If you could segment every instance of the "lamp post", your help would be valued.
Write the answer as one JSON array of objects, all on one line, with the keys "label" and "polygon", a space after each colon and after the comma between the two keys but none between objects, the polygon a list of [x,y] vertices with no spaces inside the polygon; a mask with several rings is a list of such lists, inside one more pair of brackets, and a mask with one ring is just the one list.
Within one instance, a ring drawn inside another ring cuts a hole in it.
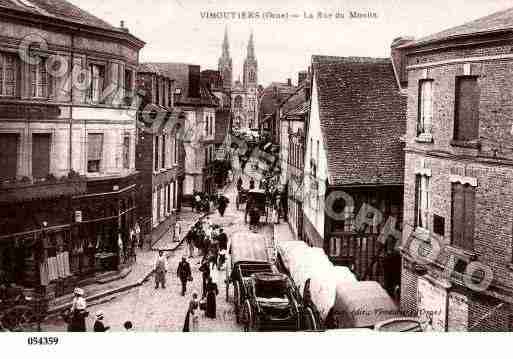
[{"label": "lamp post", "polygon": [[[35,306],[37,321],[37,327],[38,333],[42,331],[41,325],[43,320],[43,313],[47,310],[44,306],[44,300],[46,292],[46,286],[41,284],[41,288],[40,293],[35,299],[36,303],[35,302]],[[41,238],[44,239],[45,237],[45,230],[48,224],[48,221],[43,221],[41,231]],[[45,249],[43,240],[41,244],[43,250],[39,257],[40,258],[39,263],[39,268],[41,268],[42,260],[44,257],[44,253]]]}]

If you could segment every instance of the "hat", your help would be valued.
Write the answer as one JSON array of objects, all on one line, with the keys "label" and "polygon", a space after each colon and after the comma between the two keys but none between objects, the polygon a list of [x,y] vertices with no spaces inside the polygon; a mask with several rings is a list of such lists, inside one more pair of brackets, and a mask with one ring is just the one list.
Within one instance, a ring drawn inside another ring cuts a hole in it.
[{"label": "hat", "polygon": [[74,294],[79,296],[83,296],[84,294],[84,290],[80,288],[75,288],[74,290]]},{"label": "hat", "polygon": [[98,319],[102,319],[104,318],[104,314],[103,311],[98,311],[96,314],[96,318]]}]

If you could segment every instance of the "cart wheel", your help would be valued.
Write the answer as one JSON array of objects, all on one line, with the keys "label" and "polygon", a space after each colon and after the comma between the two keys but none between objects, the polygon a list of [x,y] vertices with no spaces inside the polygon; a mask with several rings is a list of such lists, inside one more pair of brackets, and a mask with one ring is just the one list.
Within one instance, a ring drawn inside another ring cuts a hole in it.
[{"label": "cart wheel", "polygon": [[241,311],[240,304],[240,290],[238,281],[236,281],[233,283],[234,297],[234,307],[235,311],[236,323],[240,323],[240,309]]},{"label": "cart wheel", "polygon": [[318,330],[317,324],[313,310],[309,307],[307,307],[304,312],[305,330],[310,331],[314,331]]},{"label": "cart wheel", "polygon": [[30,323],[29,317],[31,317],[32,308],[28,306],[20,305],[7,310],[2,318],[1,326],[10,331],[23,331],[28,328],[28,324]]},{"label": "cart wheel", "polygon": [[243,319],[244,331],[247,332],[254,331],[255,329],[253,314],[252,310],[251,305],[248,299],[246,299],[244,304],[243,313]]}]

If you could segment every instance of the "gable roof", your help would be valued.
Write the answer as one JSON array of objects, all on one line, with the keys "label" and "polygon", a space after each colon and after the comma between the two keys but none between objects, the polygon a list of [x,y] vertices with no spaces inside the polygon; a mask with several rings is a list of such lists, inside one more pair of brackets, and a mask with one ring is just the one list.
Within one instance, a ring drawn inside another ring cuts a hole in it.
[{"label": "gable roof", "polygon": [[486,34],[513,30],[513,8],[509,8],[489,15],[440,32],[418,39],[414,43],[403,46],[408,47],[446,40],[472,35]]},{"label": "gable roof", "polygon": [[191,97],[189,94],[189,72],[191,71],[191,67],[197,66],[184,63],[169,63],[144,63],[144,68],[150,69],[161,75],[174,80],[174,87],[181,90],[181,94],[179,96],[175,96],[175,104],[178,105],[204,106],[209,107],[216,107],[218,103],[217,99],[213,93],[200,81],[200,73],[198,72],[197,82],[200,88],[200,97]]},{"label": "gable roof", "polygon": [[57,23],[62,22],[75,25],[81,25],[98,29],[104,30],[118,38],[128,39],[131,43],[135,43],[137,47],[141,48],[146,43],[129,33],[127,29],[118,28],[71,3],[65,0],[0,0],[0,13],[4,14],[8,12],[16,14],[18,12],[23,13],[28,15],[27,19],[33,19],[39,16],[47,19],[53,23]]},{"label": "gable roof", "polygon": [[314,56],[312,61],[318,96],[319,114],[321,130],[327,155],[329,180],[330,185],[390,185],[403,183],[404,159],[403,147],[400,137],[406,132],[406,97],[400,93],[390,59],[370,58],[350,58]]},{"label": "gable roof", "polygon": [[297,88],[295,92],[286,99],[281,105],[281,109],[283,114],[282,118],[289,120],[302,120],[308,112],[310,108],[310,102],[306,92],[309,85],[305,87],[305,83]]}]

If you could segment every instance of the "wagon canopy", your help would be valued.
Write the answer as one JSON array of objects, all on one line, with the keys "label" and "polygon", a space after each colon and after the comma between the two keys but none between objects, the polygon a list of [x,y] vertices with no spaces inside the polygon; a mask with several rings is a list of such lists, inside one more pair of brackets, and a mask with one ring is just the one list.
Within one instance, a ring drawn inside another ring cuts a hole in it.
[{"label": "wagon canopy", "polygon": [[294,252],[297,250],[303,251],[309,247],[305,242],[296,240],[290,240],[288,241],[282,241],[278,243],[278,251],[285,267],[290,271],[291,267],[290,268],[291,261],[294,256]]},{"label": "wagon canopy", "polygon": [[334,313],[341,328],[354,328],[373,327],[376,323],[399,316],[398,315],[398,308],[386,292],[379,283],[373,281],[351,282],[341,282],[337,284],[337,290],[334,308]]},{"label": "wagon canopy", "polygon": [[334,277],[337,284],[338,286],[338,283],[354,283],[358,281],[356,277],[352,271],[347,267],[343,266],[334,266],[333,269],[334,273]]},{"label": "wagon canopy", "polygon": [[232,236],[230,245],[231,263],[233,265],[239,262],[269,262],[269,257],[265,238],[263,235],[255,233],[239,232]]}]

